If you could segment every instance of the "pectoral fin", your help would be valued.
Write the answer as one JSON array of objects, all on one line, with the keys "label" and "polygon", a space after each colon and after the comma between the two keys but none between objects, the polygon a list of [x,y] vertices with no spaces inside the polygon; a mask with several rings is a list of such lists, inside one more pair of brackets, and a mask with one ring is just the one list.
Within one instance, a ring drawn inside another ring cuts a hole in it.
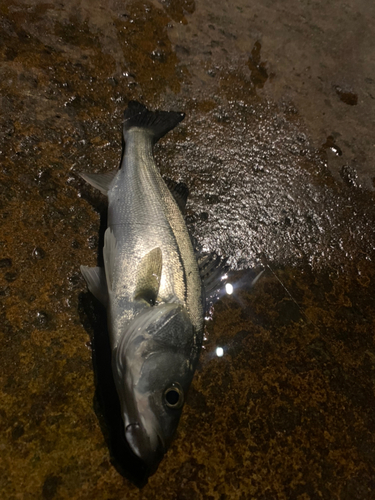
[{"label": "pectoral fin", "polygon": [[152,250],[143,257],[138,267],[137,278],[137,283],[134,295],[135,300],[145,300],[148,304],[154,305],[157,299],[159,291],[162,268],[162,253],[159,247]]},{"label": "pectoral fin", "polygon": [[98,267],[90,267],[81,265],[80,268],[82,274],[87,284],[89,290],[106,308],[108,300],[108,294],[106,278],[104,268]]}]

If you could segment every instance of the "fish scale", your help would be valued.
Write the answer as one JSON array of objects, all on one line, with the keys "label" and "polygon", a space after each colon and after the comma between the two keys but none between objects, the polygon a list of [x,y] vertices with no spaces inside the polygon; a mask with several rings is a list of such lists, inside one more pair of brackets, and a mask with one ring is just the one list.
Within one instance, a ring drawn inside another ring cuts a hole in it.
[{"label": "fish scale", "polygon": [[[163,270],[161,286],[159,293],[161,300],[168,302],[174,300],[186,304],[196,331],[202,330],[202,294],[201,281],[190,239],[182,214],[173,197],[163,181],[152,156],[152,136],[141,129],[133,129],[125,134],[126,150],[122,166],[113,187],[108,193],[109,205],[108,224],[113,230],[122,253],[118,266],[128,267],[129,259],[134,267],[134,260],[139,262],[156,245],[161,245],[163,256]],[[116,275],[121,282],[117,287],[131,296],[136,280],[136,270],[132,273],[119,269]],[[124,279],[128,279],[131,274],[132,282],[124,283]],[[122,225],[127,225],[127,231],[123,231]],[[135,258],[128,259],[132,253]],[[136,227],[130,229],[131,224]],[[184,270],[188,267],[188,273]]]}]

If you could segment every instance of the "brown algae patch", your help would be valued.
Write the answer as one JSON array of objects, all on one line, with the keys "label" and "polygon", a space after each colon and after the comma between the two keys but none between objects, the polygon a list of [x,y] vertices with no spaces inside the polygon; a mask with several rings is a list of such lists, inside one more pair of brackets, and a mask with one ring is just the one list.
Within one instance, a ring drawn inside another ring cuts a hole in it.
[{"label": "brown algae patch", "polygon": [[187,20],[185,16],[188,14],[193,14],[195,10],[195,0],[162,0],[161,3],[168,15],[176,22],[180,22],[185,25],[188,24]]},{"label": "brown algae patch", "polygon": [[248,66],[251,72],[251,76],[250,78],[254,88],[262,88],[268,79],[269,75],[266,66],[266,62],[261,61],[260,53],[261,49],[261,45],[259,41],[255,42],[255,43],[248,61]]},{"label": "brown algae patch", "polygon": [[[251,292],[240,290],[217,305],[214,318],[208,325],[209,337],[201,360],[203,367],[196,380],[196,392],[192,394],[192,407],[200,401],[206,401],[202,420],[191,412],[187,412],[188,426],[196,427],[203,450],[210,449],[210,457],[193,452],[192,459],[203,465],[207,471],[203,476],[211,475],[219,465],[215,460],[225,449],[226,463],[230,464],[214,487],[216,492],[229,492],[228,487],[261,495],[264,485],[262,477],[267,466],[267,489],[282,498],[289,498],[297,492],[308,494],[312,491],[339,495],[342,487],[341,477],[334,474],[339,459],[341,474],[346,477],[362,476],[367,483],[371,474],[368,466],[372,461],[362,440],[369,439],[373,446],[372,431],[374,424],[371,408],[375,404],[371,381],[366,375],[368,369],[373,370],[373,345],[369,332],[373,327],[374,300],[363,296],[364,291],[350,272],[346,276],[284,268],[269,270]],[[284,303],[291,298],[286,290],[298,300],[299,315],[286,320]],[[358,307],[362,310],[357,319],[357,332],[343,335]],[[336,290],[339,294],[334,308],[327,302],[323,291]],[[225,354],[221,359],[215,356],[216,346],[223,346]],[[330,484],[329,488],[319,479],[323,473],[328,474]],[[315,314],[312,318],[309,313],[314,307]],[[209,484],[206,491],[213,494]],[[267,465],[262,458],[267,455]],[[242,310],[240,317],[235,313]]]},{"label": "brown algae patch", "polygon": [[162,9],[156,8],[152,2],[135,2],[128,5],[123,15],[114,20],[116,26],[124,57],[126,72],[134,78],[135,83],[140,86],[142,94],[147,98],[160,95],[166,88],[170,88],[175,93],[179,92],[183,76],[177,72],[178,59],[169,40],[168,33],[170,18]]},{"label": "brown algae patch", "polygon": [[350,89],[341,87],[342,86],[336,85],[335,84],[334,89],[341,101],[348,105],[352,106],[357,105],[358,101],[358,95],[355,93]]}]

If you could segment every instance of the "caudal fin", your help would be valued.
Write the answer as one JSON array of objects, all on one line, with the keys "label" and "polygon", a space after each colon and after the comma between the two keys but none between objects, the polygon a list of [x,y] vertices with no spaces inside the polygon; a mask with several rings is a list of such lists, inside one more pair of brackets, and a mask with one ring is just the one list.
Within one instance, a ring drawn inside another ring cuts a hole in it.
[{"label": "caudal fin", "polygon": [[170,111],[169,112],[163,111],[150,111],[142,104],[136,101],[130,101],[127,108],[124,113],[124,122],[123,127],[124,137],[131,128],[143,128],[149,130],[154,137],[155,143],[157,141],[184,119],[185,113]]}]

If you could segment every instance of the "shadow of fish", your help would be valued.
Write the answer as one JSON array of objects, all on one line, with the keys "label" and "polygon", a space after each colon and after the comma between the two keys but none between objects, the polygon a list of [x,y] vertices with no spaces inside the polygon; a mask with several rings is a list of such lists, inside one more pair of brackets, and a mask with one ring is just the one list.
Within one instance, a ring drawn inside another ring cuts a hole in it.
[{"label": "shadow of fish", "polygon": [[[103,255],[105,268],[80,266],[90,291],[106,306],[112,355],[112,370],[121,405],[126,438],[134,453],[154,470],[168,448],[178,424],[185,398],[196,368],[202,344],[205,299],[199,267],[182,213],[187,197],[187,188],[180,184],[171,184],[172,192],[163,180],[155,164],[152,149],[155,142],[178,124],[184,117],[183,113],[147,110],[142,104],[132,101],[125,112],[123,130],[126,147],[120,170],[103,174],[81,174],[85,180],[108,196],[108,227],[105,233]],[[222,267],[217,259],[210,276],[210,287],[219,281]],[[208,256],[198,257],[202,264],[201,273],[207,274]]]}]

